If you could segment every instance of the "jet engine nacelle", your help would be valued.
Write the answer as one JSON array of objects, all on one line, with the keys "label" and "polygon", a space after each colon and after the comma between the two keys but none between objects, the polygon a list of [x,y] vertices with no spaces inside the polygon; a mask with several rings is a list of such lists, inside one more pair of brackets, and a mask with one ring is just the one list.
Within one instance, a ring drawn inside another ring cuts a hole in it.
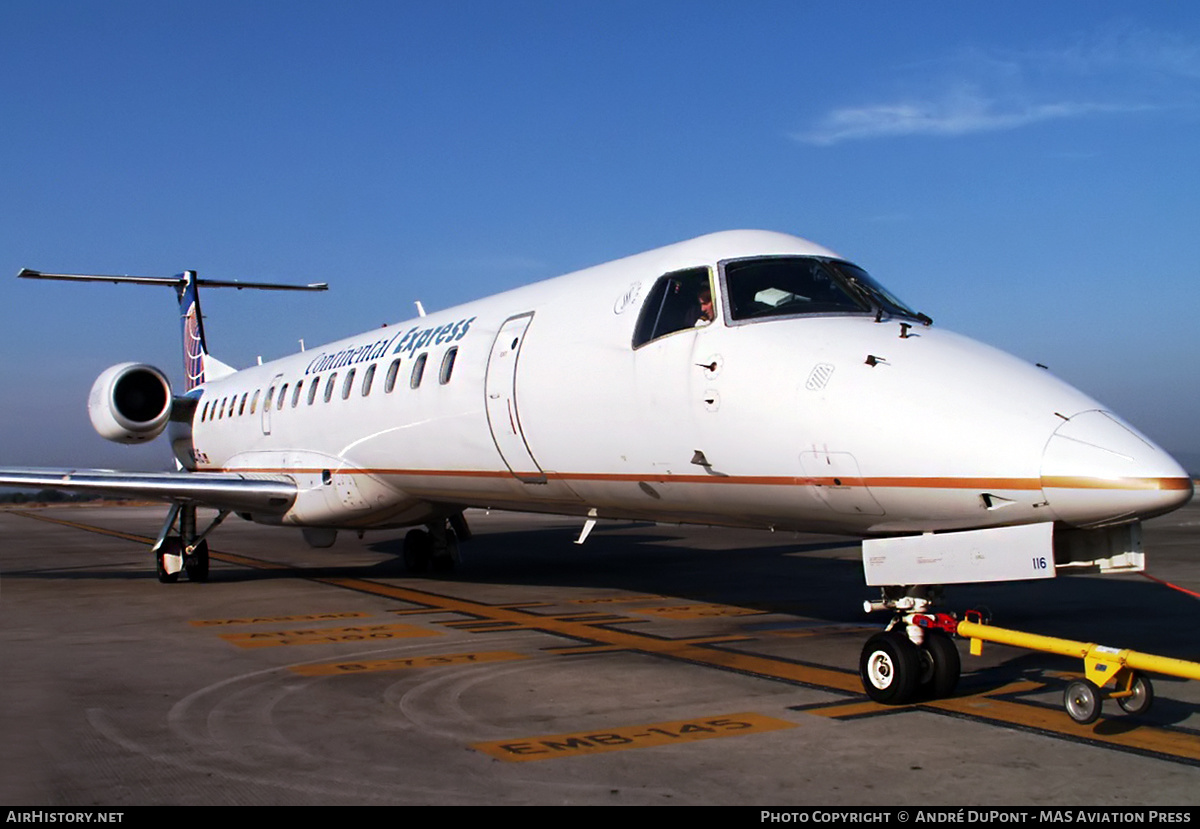
[{"label": "jet engine nacelle", "polygon": [[93,426],[102,437],[115,442],[130,444],[151,440],[163,432],[169,421],[173,399],[169,381],[162,371],[150,365],[133,363],[122,363],[109,368],[98,377],[89,393],[88,410]]}]

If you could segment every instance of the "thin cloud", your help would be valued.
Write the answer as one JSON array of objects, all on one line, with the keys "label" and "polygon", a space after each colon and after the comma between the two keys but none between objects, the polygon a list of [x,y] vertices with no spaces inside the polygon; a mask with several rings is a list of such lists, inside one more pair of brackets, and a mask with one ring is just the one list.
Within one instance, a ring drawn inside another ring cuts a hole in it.
[{"label": "thin cloud", "polygon": [[959,92],[935,101],[909,102],[837,109],[824,116],[810,131],[792,135],[796,140],[817,145],[830,145],[849,140],[918,135],[939,136],[958,136],[975,133],[1009,130],[1041,122],[1081,117],[1094,114],[1128,111],[1144,107],[1079,102],[1033,103],[1003,103],[976,93]]},{"label": "thin cloud", "polygon": [[915,91],[873,104],[836,107],[791,137],[799,142],[826,146],[846,141],[906,136],[952,137],[1016,129],[1047,122],[1188,106],[1196,104],[1195,80],[1200,77],[1200,47],[1186,38],[1118,25],[1082,36],[1067,45],[1020,51],[963,49],[939,59],[928,59],[903,68],[901,84]]},{"label": "thin cloud", "polygon": [[1024,65],[1037,65],[1059,69],[1081,75],[1096,75],[1117,73],[1134,76],[1143,83],[1155,76],[1161,79],[1179,79],[1194,80],[1200,78],[1200,44],[1184,35],[1158,31],[1117,23],[1079,38],[1068,46],[1055,49],[1034,50],[1018,55]]}]

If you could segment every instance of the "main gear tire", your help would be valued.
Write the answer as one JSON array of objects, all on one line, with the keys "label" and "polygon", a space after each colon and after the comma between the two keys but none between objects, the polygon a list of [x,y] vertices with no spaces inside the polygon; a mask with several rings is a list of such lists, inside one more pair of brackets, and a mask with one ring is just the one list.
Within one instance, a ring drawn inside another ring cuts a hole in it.
[{"label": "main gear tire", "polygon": [[433,557],[433,538],[427,531],[420,529],[413,529],[406,534],[403,545],[403,557],[406,571],[414,576],[426,573],[430,568]]},{"label": "main gear tire", "polygon": [[185,557],[184,568],[189,581],[201,583],[209,581],[210,559],[208,545],[206,540],[201,540],[191,554]]},{"label": "main gear tire", "polygon": [[155,554],[157,580],[164,584],[177,582],[181,571],[169,572],[167,564],[167,556],[182,556],[182,545],[180,539],[176,536],[168,536],[164,540]]}]

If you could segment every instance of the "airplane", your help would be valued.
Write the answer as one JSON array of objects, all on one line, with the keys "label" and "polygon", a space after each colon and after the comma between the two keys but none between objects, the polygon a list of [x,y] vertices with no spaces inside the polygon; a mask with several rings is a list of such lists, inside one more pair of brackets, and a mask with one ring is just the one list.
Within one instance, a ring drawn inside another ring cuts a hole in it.
[{"label": "airplane", "polygon": [[[161,500],[170,508],[151,550],[160,582],[208,579],[208,535],[231,513],[259,523],[300,528],[310,546],[331,546],[338,532],[409,527],[402,553],[408,571],[453,570],[470,531],[463,510],[480,508],[574,515],[583,519],[579,544],[601,518],[843,534],[862,537],[865,581],[881,593],[865,607],[893,614],[886,630],[869,638],[861,653],[860,672],[867,695],[887,705],[949,695],[960,677],[959,655],[949,635],[922,622],[948,584],[1049,578],[1072,564],[1121,573],[1144,567],[1140,521],[1179,508],[1193,495],[1193,482],[1180,465],[1120,417],[1044,369],[936,326],[847,259],[809,240],[770,231],[725,231],[695,238],[405,321],[237,371],[209,354],[199,303],[199,287],[323,290],[324,284],[295,286],[200,279],[193,270],[171,278],[20,272],[20,277],[166,285],[177,291],[184,341],[185,389],[175,395],[164,372],[147,364],[121,363],[100,374],[87,400],[93,426],[107,440],[138,444],[167,432],[178,472],[0,469],[0,485],[71,489]],[[207,528],[196,523],[200,507],[218,511]]]}]

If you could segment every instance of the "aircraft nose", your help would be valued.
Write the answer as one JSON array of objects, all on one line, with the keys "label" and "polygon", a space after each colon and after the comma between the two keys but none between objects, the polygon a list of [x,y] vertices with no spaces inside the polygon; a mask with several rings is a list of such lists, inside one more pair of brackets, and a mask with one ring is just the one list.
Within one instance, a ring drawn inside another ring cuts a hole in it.
[{"label": "aircraft nose", "polygon": [[1046,445],[1042,458],[1041,481],[1044,496],[1051,510],[1060,521],[1080,527],[1092,527],[1122,523],[1165,513],[1184,505],[1193,495],[1193,483],[1185,470],[1165,452],[1114,415],[1103,410],[1087,410],[1074,415],[1059,426]]}]

